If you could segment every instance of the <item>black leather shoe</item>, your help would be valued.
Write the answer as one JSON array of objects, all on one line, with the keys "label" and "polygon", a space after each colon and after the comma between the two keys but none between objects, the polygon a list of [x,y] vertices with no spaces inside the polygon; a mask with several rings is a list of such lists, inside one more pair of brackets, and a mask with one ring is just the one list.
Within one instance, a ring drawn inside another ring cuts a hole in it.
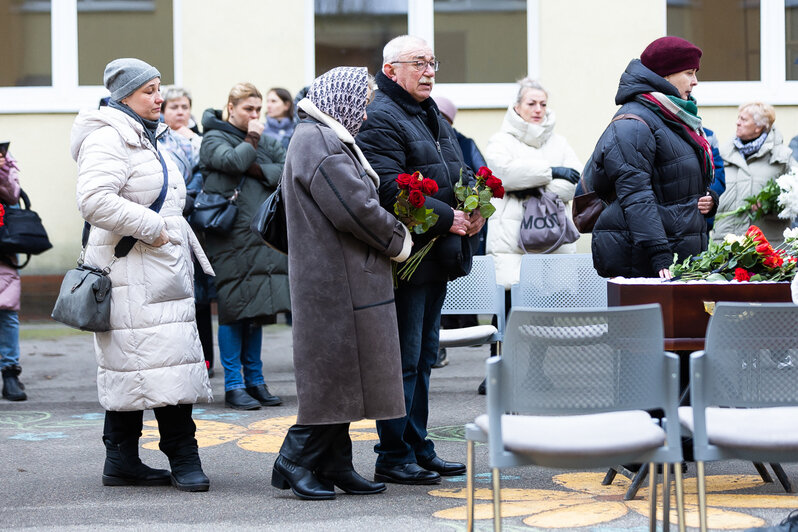
[{"label": "black leather shoe", "polygon": [[239,410],[251,410],[260,409],[261,405],[258,401],[251,397],[243,388],[230,390],[225,392],[225,406]]},{"label": "black leather shoe", "polygon": [[267,386],[263,384],[258,385],[246,388],[246,392],[263,406],[276,406],[282,404],[281,398],[270,393]]},{"label": "black leather shoe", "polygon": [[279,454],[273,466],[273,472],[271,481],[271,485],[279,489],[290,489],[298,498],[308,500],[326,500],[335,498],[335,493],[332,488],[326,486],[308,469],[292,462],[280,455]]},{"label": "black leather shoe", "polygon": [[480,395],[486,395],[486,379],[484,379],[480,384],[478,387],[477,393]]},{"label": "black leather shoe", "polygon": [[439,474],[433,471],[429,471],[414,463],[395,465],[394,466],[380,467],[375,467],[374,481],[379,482],[385,482],[410,485],[426,485],[437,484],[441,482],[441,478]]},{"label": "black leather shoe", "polygon": [[322,483],[333,484],[348,494],[361,495],[376,494],[386,490],[385,484],[381,482],[371,482],[364,478],[352,469],[348,471],[330,472],[317,472],[316,476]]},{"label": "black leather shoe", "polygon": [[427,470],[435,472],[442,476],[455,476],[467,473],[466,472],[466,467],[463,463],[445,461],[435,455],[432,459],[426,461],[418,460],[418,465]]}]

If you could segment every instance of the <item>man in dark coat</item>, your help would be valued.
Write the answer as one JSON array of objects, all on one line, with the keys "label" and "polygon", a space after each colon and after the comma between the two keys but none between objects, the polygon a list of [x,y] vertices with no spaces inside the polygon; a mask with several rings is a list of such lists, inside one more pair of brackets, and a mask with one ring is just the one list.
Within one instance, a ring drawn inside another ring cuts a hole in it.
[{"label": "man in dark coat", "polygon": [[686,40],[675,37],[663,37],[652,42],[638,59],[632,60],[621,78],[615,102],[622,106],[616,116],[625,115],[625,119],[614,120],[602,135],[585,170],[585,179],[592,182],[598,195],[609,204],[600,215],[593,230],[592,246],[594,265],[601,276],[654,277],[671,278],[669,268],[676,253],[681,260],[705,250],[708,244],[706,216],[712,216],[717,208],[717,193],[709,189],[713,176],[712,152],[703,130],[692,93],[702,51]]},{"label": "man in dark coat", "polygon": [[375,100],[367,109],[368,117],[357,136],[357,143],[380,178],[380,203],[391,212],[398,193],[397,174],[419,172],[437,182],[439,191],[425,202],[439,217],[435,225],[422,235],[414,235],[414,249],[418,250],[435,236],[440,237],[409,280],[401,281],[395,295],[399,331],[406,415],[399,419],[376,422],[380,443],[374,447],[378,456],[374,480],[404,484],[432,484],[440,482],[440,475],[459,475],[466,471],[462,463],[444,461],[436,455],[433,444],[427,437],[429,376],[438,351],[440,318],[448,280],[467,273],[477,234],[485,222],[476,210],[471,216],[455,209],[454,188],[462,172],[466,181],[472,178],[472,173],[465,163],[452,128],[441,116],[430,94],[438,64],[429,45],[421,39],[410,36],[400,36],[391,41],[384,47],[382,71],[376,75],[378,89]]}]

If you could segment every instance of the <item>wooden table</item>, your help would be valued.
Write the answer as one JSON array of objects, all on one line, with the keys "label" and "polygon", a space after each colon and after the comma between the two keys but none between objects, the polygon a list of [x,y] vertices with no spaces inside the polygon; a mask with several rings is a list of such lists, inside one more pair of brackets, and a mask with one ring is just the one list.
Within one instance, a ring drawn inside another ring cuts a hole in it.
[{"label": "wooden table", "polygon": [[662,310],[665,341],[665,349],[669,351],[691,351],[703,349],[707,326],[710,316],[705,307],[705,302],[712,303],[724,301],[777,302],[791,302],[790,282],[754,282],[748,283],[728,282],[724,283],[672,282],[662,282],[658,279],[644,280],[630,280],[618,278],[609,280],[607,285],[609,306],[635,305],[649,303],[660,303]]}]

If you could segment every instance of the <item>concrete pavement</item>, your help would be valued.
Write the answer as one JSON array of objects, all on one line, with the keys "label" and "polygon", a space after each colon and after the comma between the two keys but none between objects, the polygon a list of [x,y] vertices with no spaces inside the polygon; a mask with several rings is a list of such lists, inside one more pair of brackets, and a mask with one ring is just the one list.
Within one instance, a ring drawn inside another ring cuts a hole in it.
[{"label": "concrete pavement", "polygon": [[[23,403],[0,402],[0,529],[71,530],[237,530],[296,531],[426,530],[455,531],[465,530],[465,477],[446,478],[439,486],[389,486],[385,493],[372,496],[339,495],[335,501],[301,502],[288,492],[270,487],[271,467],[286,429],[293,421],[297,405],[291,358],[291,333],[284,324],[264,328],[263,368],[270,389],[284,399],[283,405],[245,413],[224,408],[222,368],[212,380],[215,403],[195,407],[201,458],[212,485],[208,493],[181,493],[170,487],[102,487],[100,477],[105,452],[101,440],[103,413],[97,401],[92,336],[50,323],[22,324],[22,378],[30,398]],[[620,479],[612,486],[601,486],[602,471],[570,472],[535,468],[505,470],[503,484],[504,530],[647,530],[647,489],[634,501],[621,500],[628,479]],[[474,393],[483,373],[487,347],[451,349],[447,368],[433,370],[430,428],[438,453],[447,460],[465,461],[462,425],[484,410],[484,398]],[[761,483],[750,463],[732,462],[708,465],[711,528],[738,529],[777,523],[798,505],[798,496],[784,493],[778,485]],[[370,479],[373,473],[375,433],[373,422],[361,422],[352,426],[355,468]],[[486,449],[480,445],[476,453],[480,504],[478,530],[491,530],[489,480]],[[142,459],[152,467],[168,467],[166,458],[157,449],[157,432],[151,411],[145,414]],[[694,468],[691,464],[687,479],[689,524],[696,525]],[[798,468],[792,463],[784,466],[793,483],[798,482]]]}]

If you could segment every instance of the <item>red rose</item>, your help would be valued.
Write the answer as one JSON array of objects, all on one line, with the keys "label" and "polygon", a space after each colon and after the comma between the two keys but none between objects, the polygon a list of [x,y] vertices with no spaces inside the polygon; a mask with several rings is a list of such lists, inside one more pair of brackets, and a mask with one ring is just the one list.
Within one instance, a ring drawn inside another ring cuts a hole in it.
[{"label": "red rose", "polygon": [[490,175],[486,180],[485,182],[486,186],[492,190],[493,192],[497,188],[502,186],[502,181],[498,178],[492,175]]},{"label": "red rose", "polygon": [[760,242],[767,242],[767,240],[760,228],[756,227],[758,226],[751,225],[746,232],[746,236],[751,236],[755,241]]},{"label": "red rose", "polygon": [[436,182],[432,179],[424,178],[421,183],[421,191],[426,195],[433,195],[437,193],[439,188]]},{"label": "red rose", "polygon": [[757,253],[765,255],[773,255],[774,251],[771,245],[766,241],[765,241],[756,245],[755,249]]},{"label": "red rose", "polygon": [[498,186],[497,188],[493,189],[492,188],[493,196],[494,198],[498,198],[499,199],[503,198],[505,194],[505,190],[503,186]]},{"label": "red rose", "polygon": [[481,166],[478,171],[476,175],[477,178],[488,178],[492,175],[492,171],[488,168],[484,166]]},{"label": "red rose", "polygon": [[417,208],[423,206],[425,202],[425,198],[422,192],[419,190],[412,189],[409,194],[408,200],[410,204]]},{"label": "red rose", "polygon": [[769,255],[764,261],[764,266],[771,268],[779,268],[783,265],[784,259],[780,256],[776,254]]},{"label": "red rose", "polygon": [[400,189],[407,189],[410,185],[414,178],[409,174],[403,173],[398,175],[396,181]]},{"label": "red rose", "polygon": [[745,282],[750,280],[750,274],[745,269],[741,268],[737,268],[736,267],[735,272],[734,280]]}]

